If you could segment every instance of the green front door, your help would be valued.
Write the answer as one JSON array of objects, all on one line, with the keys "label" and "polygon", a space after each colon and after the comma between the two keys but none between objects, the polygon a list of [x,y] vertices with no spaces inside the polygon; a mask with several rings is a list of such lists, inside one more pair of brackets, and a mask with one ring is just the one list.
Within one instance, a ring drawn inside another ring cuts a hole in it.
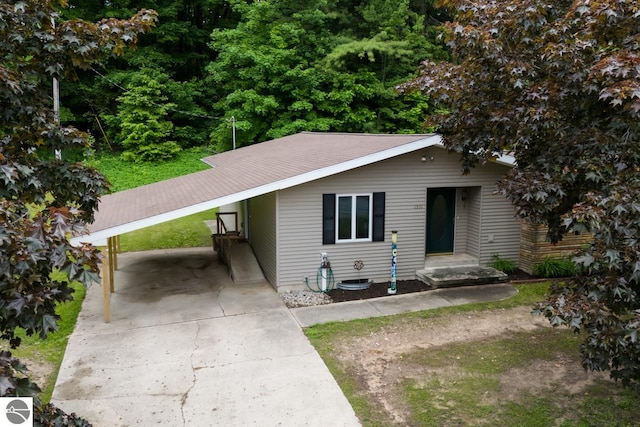
[{"label": "green front door", "polygon": [[455,198],[456,192],[455,188],[427,189],[427,213],[426,236],[426,254],[436,254],[453,253],[454,247],[455,204]]}]

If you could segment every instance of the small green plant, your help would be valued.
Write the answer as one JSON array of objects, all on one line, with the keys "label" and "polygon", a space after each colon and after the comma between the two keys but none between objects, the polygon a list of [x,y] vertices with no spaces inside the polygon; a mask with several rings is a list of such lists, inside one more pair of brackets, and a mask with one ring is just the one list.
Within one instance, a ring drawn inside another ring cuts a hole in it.
[{"label": "small green plant", "polygon": [[497,254],[492,255],[492,261],[490,264],[490,266],[506,274],[511,274],[516,271],[517,265],[515,261],[503,258],[502,258]]},{"label": "small green plant", "polygon": [[569,258],[545,257],[543,261],[533,266],[533,274],[536,276],[547,278],[569,277],[576,274],[576,266]]}]

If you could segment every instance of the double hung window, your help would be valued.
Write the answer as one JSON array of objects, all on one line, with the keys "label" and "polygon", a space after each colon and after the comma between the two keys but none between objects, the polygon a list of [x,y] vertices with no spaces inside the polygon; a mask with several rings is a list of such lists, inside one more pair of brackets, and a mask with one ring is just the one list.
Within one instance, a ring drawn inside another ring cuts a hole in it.
[{"label": "double hung window", "polygon": [[372,194],[356,194],[354,195],[337,195],[337,209],[336,213],[337,223],[337,241],[371,241],[372,211]]},{"label": "double hung window", "polygon": [[385,221],[385,193],[335,194],[323,194],[323,244],[333,244],[341,242],[371,242],[384,241]]}]

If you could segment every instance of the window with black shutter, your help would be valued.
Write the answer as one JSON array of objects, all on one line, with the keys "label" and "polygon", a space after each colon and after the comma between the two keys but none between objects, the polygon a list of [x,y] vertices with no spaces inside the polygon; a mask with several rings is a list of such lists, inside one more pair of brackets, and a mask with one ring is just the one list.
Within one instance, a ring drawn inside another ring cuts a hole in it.
[{"label": "window with black shutter", "polygon": [[338,242],[384,241],[385,221],[385,192],[353,194],[323,194],[323,244],[334,244]]}]

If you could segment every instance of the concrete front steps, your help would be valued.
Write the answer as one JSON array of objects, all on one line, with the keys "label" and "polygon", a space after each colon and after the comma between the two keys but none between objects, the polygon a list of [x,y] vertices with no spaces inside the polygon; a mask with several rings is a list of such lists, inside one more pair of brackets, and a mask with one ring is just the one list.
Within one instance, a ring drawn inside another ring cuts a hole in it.
[{"label": "concrete front steps", "polygon": [[427,284],[436,288],[441,288],[490,284],[506,282],[509,277],[504,273],[491,267],[486,267],[480,266],[477,259],[465,254],[461,255],[427,256],[424,269],[416,271],[416,278]]}]

